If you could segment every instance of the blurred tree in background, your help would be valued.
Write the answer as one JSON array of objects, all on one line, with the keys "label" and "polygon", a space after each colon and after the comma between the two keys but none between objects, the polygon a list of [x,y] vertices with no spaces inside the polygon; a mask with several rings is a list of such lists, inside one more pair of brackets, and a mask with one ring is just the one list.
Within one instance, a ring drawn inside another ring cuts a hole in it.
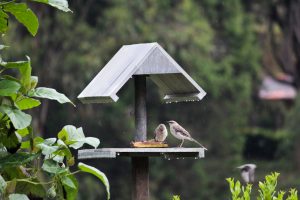
[{"label": "blurred tree in background", "polygon": [[[193,103],[161,104],[161,96],[155,86],[149,81],[148,126],[149,138],[157,124],[169,119],[174,119],[182,124],[209,149],[204,160],[180,160],[170,161],[158,159],[151,159],[151,199],[171,199],[173,194],[180,194],[182,199],[220,199],[228,197],[226,178],[239,175],[235,167],[244,162],[256,162],[258,166],[258,179],[271,170],[281,171],[284,186],[291,186],[300,181],[295,178],[295,153],[296,141],[300,140],[296,133],[299,115],[296,109],[300,104],[299,100],[293,105],[282,102],[267,102],[259,100],[256,94],[263,74],[275,75],[280,72],[288,73],[294,77],[294,85],[299,86],[299,16],[299,0],[253,1],[229,0],[225,1],[209,0],[198,1],[194,0],[147,0],[143,1],[107,0],[71,0],[70,4],[73,14],[65,15],[43,7],[35,6],[36,12],[45,19],[37,37],[28,39],[22,27],[11,27],[12,37],[7,39],[12,44],[23,44],[18,50],[19,56],[24,56],[25,51],[32,55],[32,62],[36,67],[34,73],[42,77],[41,84],[50,87],[54,87],[65,93],[74,100],[87,84],[122,45],[157,41],[204,89],[208,94],[201,102]],[[72,124],[83,127],[87,135],[100,138],[102,147],[127,147],[132,139],[134,127],[133,112],[134,96],[131,82],[120,93],[120,99],[117,103],[106,105],[83,105],[77,101],[77,108],[65,107],[47,102],[35,113],[39,120],[34,124],[47,136],[49,130],[55,131],[64,124]],[[110,179],[112,199],[130,200],[130,161],[125,159],[103,161],[100,166]],[[80,199],[100,199],[105,195],[104,190],[99,190],[102,186],[96,184],[94,179],[83,179],[87,188],[81,188]],[[250,155],[261,155],[268,151],[273,156],[257,157]],[[170,136],[168,142],[172,145],[178,145]],[[259,146],[253,146],[251,137],[255,137],[254,143]],[[96,165],[98,161],[89,161]],[[269,145],[273,141],[275,146]],[[194,145],[188,142],[187,146]],[[54,23],[56,28],[52,29]]]}]

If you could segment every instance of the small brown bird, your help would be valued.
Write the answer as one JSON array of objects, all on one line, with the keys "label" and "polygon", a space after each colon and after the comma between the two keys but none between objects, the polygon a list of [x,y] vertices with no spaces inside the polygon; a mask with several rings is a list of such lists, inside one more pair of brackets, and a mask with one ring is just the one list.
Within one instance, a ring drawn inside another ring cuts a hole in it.
[{"label": "small brown bird", "polygon": [[187,140],[192,141],[196,143],[206,150],[207,150],[204,146],[194,139],[192,138],[188,131],[187,131],[175,121],[173,120],[169,121],[168,120],[168,124],[170,125],[170,131],[173,136],[178,139],[182,140],[181,145],[180,143],[179,147],[183,147],[182,146],[184,142],[184,140]]},{"label": "small brown bird", "polygon": [[238,167],[237,168],[241,170],[241,175],[243,180],[246,184],[251,183],[253,183],[255,178],[255,170],[257,166],[254,164],[246,164],[242,165]]},{"label": "small brown bird", "polygon": [[155,137],[155,141],[158,142],[164,142],[166,138],[168,135],[168,131],[165,125],[163,124],[159,124],[157,128],[155,129],[154,133]]}]

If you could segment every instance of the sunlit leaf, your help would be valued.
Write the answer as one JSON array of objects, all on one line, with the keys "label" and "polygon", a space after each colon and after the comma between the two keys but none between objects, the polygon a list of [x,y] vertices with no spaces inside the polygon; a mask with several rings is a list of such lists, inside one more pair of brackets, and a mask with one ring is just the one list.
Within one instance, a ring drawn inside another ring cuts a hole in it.
[{"label": "sunlit leaf", "polygon": [[64,185],[65,185],[71,188],[76,189],[76,186],[71,179],[72,178],[70,178],[67,176],[63,176],[61,179],[61,180],[63,184]]},{"label": "sunlit leaf", "polygon": [[69,9],[68,2],[67,0],[32,0],[34,1],[47,4],[57,8],[63,11],[68,12],[72,10]]},{"label": "sunlit leaf", "polygon": [[58,150],[59,147],[57,146],[51,146],[46,144],[45,141],[44,142],[36,145],[36,146],[42,150],[42,154],[47,156],[48,155],[52,154],[53,153]]},{"label": "sunlit leaf", "polygon": [[23,24],[32,35],[35,36],[37,32],[39,24],[38,21],[38,19],[31,9],[27,7],[26,3],[12,3],[14,2],[3,5],[3,10],[6,12],[8,12],[15,16],[18,21]]},{"label": "sunlit leaf", "polygon": [[110,199],[110,188],[108,180],[105,174],[99,170],[93,167],[80,162],[79,164],[78,162],[78,167],[81,171],[86,172],[92,174],[97,177],[97,178],[101,180],[101,181],[104,185],[106,189],[107,193],[107,199]]},{"label": "sunlit leaf", "polygon": [[40,105],[41,103],[40,101],[32,98],[27,97],[25,98],[24,98],[16,102],[16,104],[20,110],[24,110],[31,109]]},{"label": "sunlit leaf", "polygon": [[32,118],[30,115],[23,112],[21,110],[10,107],[10,106],[9,106],[4,105],[0,106],[0,111],[1,113],[5,113],[10,119],[16,129],[23,129],[29,126],[31,122]]},{"label": "sunlit leaf", "polygon": [[0,33],[6,33],[6,32],[8,28],[8,15],[4,12],[2,11],[4,10],[0,10]]},{"label": "sunlit leaf", "polygon": [[7,185],[6,181],[5,181],[1,175],[0,176],[0,198],[2,193],[3,194],[4,191]]},{"label": "sunlit leaf", "polygon": [[9,96],[13,94],[17,93],[21,86],[18,82],[13,81],[9,80],[5,80],[5,79],[0,81],[0,96]]},{"label": "sunlit leaf", "polygon": [[10,194],[9,196],[9,200],[31,200],[26,196],[28,195],[22,194]]},{"label": "sunlit leaf", "polygon": [[[64,177],[67,177],[69,179],[67,184],[63,182],[63,186],[66,192],[67,198],[67,200],[72,200],[76,199],[78,191],[78,183],[76,179],[73,174],[72,176],[71,174]],[[70,181],[72,182],[69,182]]]},{"label": "sunlit leaf", "polygon": [[67,171],[67,169],[65,168],[60,167],[58,163],[50,159],[46,160],[45,160],[42,166],[42,169],[47,172],[50,173],[54,174],[58,174],[63,173]]},{"label": "sunlit leaf", "polygon": [[26,93],[31,87],[31,72],[32,68],[31,67],[30,58],[27,56],[27,61],[8,62],[2,64],[5,68],[12,69],[14,68],[19,70],[21,75],[20,80],[20,82],[22,85],[26,90]]},{"label": "sunlit leaf", "polygon": [[24,129],[17,130],[17,132],[20,136],[24,137],[29,134],[29,132],[28,128],[24,128]]},{"label": "sunlit leaf", "polygon": [[60,103],[70,103],[75,106],[65,95],[56,91],[55,89],[43,87],[40,87],[30,91],[28,95],[32,97],[44,98],[58,101]]},{"label": "sunlit leaf", "polygon": [[75,126],[70,125],[66,125],[58,134],[58,138],[65,142],[66,144],[75,149],[77,149],[83,146],[84,144],[88,144],[96,148],[99,146],[100,142],[101,141],[97,138],[91,137],[85,137],[85,136],[81,127],[80,128],[76,128]]}]

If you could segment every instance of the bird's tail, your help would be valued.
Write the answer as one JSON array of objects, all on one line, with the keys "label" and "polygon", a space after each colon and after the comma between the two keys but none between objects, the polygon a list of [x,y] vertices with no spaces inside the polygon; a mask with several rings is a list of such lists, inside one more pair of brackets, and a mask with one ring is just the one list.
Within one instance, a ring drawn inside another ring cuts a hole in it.
[{"label": "bird's tail", "polygon": [[192,138],[190,138],[191,140],[192,141],[196,143],[200,146],[206,150],[208,149],[205,147],[200,143],[196,140]]}]

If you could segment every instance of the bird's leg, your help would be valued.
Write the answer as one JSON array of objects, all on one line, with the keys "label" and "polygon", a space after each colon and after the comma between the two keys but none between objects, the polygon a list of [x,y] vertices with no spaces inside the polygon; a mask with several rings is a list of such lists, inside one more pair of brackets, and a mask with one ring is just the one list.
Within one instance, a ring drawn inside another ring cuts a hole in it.
[{"label": "bird's leg", "polygon": [[179,147],[183,147],[182,146],[184,142],[184,140],[182,140],[181,145],[180,143]]}]

